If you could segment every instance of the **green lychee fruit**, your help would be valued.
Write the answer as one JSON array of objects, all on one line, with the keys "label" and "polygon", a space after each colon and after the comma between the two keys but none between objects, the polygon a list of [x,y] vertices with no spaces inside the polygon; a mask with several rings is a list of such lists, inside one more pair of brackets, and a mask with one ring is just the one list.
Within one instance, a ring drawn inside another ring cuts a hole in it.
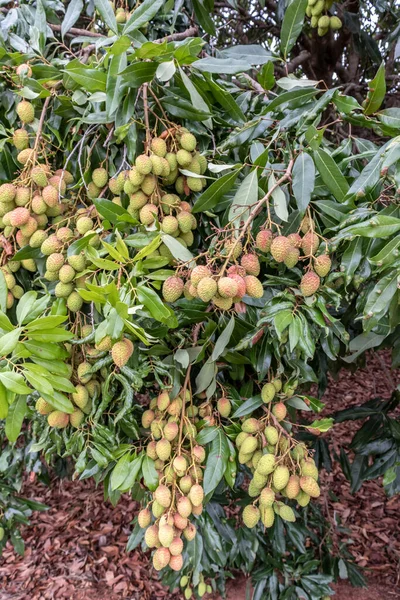
[{"label": "green lychee fruit", "polygon": [[242,423],[242,431],[249,434],[255,433],[259,431],[260,431],[260,427],[262,427],[262,423],[255,418],[251,417],[247,419]]},{"label": "green lychee fruit", "polygon": [[25,165],[33,159],[34,154],[34,150],[30,148],[26,148],[18,153],[17,158],[17,160],[20,164]]},{"label": "green lychee fruit", "polygon": [[128,338],[124,338],[124,339],[116,343],[112,346],[111,353],[112,358],[115,365],[121,368],[126,365],[132,355],[134,350],[134,346]]},{"label": "green lychee fruit", "polygon": [[249,254],[251,253],[243,255],[240,262],[241,266],[245,269],[247,275],[251,275],[258,276],[260,272],[260,264],[258,258],[255,254]]},{"label": "green lychee fruit", "polygon": [[273,383],[268,383],[263,386],[263,387],[261,391],[261,397],[264,403],[268,403],[272,401],[275,396],[276,391],[274,386]]},{"label": "green lychee fruit", "polygon": [[340,18],[336,16],[331,16],[329,20],[329,25],[332,30],[338,30],[342,28],[342,22]]},{"label": "green lychee fruit", "polygon": [[151,160],[149,156],[143,154],[143,155],[138,156],[135,161],[135,165],[140,174],[145,175],[150,174],[152,170],[152,164]]},{"label": "green lychee fruit", "polygon": [[290,269],[295,267],[299,260],[300,255],[300,251],[298,248],[292,247],[288,250],[286,257],[284,261],[285,266]]},{"label": "green lychee fruit", "polygon": [[318,498],[320,495],[320,489],[318,483],[312,477],[308,476],[301,476],[300,479],[300,484],[301,490],[309,496],[313,498]]},{"label": "green lychee fruit", "polygon": [[312,231],[307,232],[302,239],[301,247],[304,254],[306,256],[314,255],[317,250],[319,246],[319,240],[317,235]]},{"label": "green lychee fruit", "polygon": [[83,304],[83,300],[79,293],[77,291],[73,291],[68,295],[67,300],[67,307],[72,313],[76,313],[77,312],[81,309]]},{"label": "green lychee fruit", "polygon": [[140,221],[143,225],[151,225],[155,220],[158,214],[158,207],[153,204],[147,204],[141,208],[139,215]]},{"label": "green lychee fruit", "polygon": [[47,415],[52,412],[53,412],[54,408],[41,397],[39,397],[35,405],[36,410],[42,415]]},{"label": "green lychee fruit", "polygon": [[265,487],[261,492],[259,500],[260,504],[260,506],[265,507],[272,507],[273,504],[275,500],[275,495],[274,491],[270,488],[269,487]]},{"label": "green lychee fruit", "polygon": [[158,527],[155,525],[148,527],[145,533],[144,539],[147,546],[150,548],[156,547],[159,543],[158,531]]},{"label": "green lychee fruit", "polygon": [[169,508],[171,504],[171,492],[169,488],[165,485],[161,485],[155,490],[154,495],[155,499],[157,500],[159,504],[165,508]]},{"label": "green lychee fruit", "polygon": [[24,129],[16,129],[13,134],[13,138],[12,139],[13,143],[17,150],[25,150],[29,145],[29,137],[28,132]]},{"label": "green lychee fruit", "polygon": [[275,470],[273,474],[273,485],[278,491],[283,490],[286,486],[289,480],[290,474],[289,470],[286,466],[282,465],[278,465]]},{"label": "green lychee fruit", "polygon": [[92,378],[91,369],[91,365],[87,362],[83,361],[85,362],[80,363],[77,369],[77,375],[80,382],[84,384],[89,382]]},{"label": "green lychee fruit", "polygon": [[189,499],[194,507],[198,507],[203,504],[204,496],[204,491],[201,485],[199,484],[194,484],[191,488],[188,495]]},{"label": "green lychee fruit", "polygon": [[76,224],[76,228],[79,234],[84,236],[87,232],[92,230],[94,226],[94,223],[92,219],[88,217],[82,216],[84,217],[79,218]]},{"label": "green lychee fruit", "polygon": [[197,294],[200,299],[205,302],[209,302],[217,292],[217,282],[211,277],[203,277],[199,282],[197,286]]},{"label": "green lychee fruit", "polygon": [[268,443],[271,445],[275,446],[277,443],[279,438],[279,434],[276,428],[270,425],[265,428],[264,433]]},{"label": "green lychee fruit", "polygon": [[92,173],[92,180],[94,183],[98,188],[102,188],[107,184],[108,180],[108,173],[106,169],[104,168],[96,168]]},{"label": "green lychee fruit", "polygon": [[275,518],[275,514],[273,508],[269,506],[267,507],[262,507],[261,512],[261,519],[263,524],[265,528],[270,528],[273,526]]},{"label": "green lychee fruit", "polygon": [[284,262],[285,259],[291,246],[290,240],[284,236],[278,236],[273,239],[270,250],[271,254],[276,262],[280,263]]},{"label": "green lychee fruit", "polygon": [[298,476],[296,475],[291,475],[289,479],[288,483],[285,489],[286,495],[289,499],[292,499],[296,498],[300,491],[300,481]]},{"label": "green lychee fruit", "polygon": [[329,272],[331,268],[332,262],[330,258],[327,254],[322,254],[315,258],[313,266],[315,271],[319,277],[325,277]]},{"label": "green lychee fruit", "polygon": [[41,166],[37,166],[32,169],[31,174],[31,178],[34,183],[39,187],[44,187],[47,185],[48,181],[46,171]]},{"label": "green lychee fruit", "polygon": [[259,523],[260,517],[260,511],[257,507],[252,505],[249,505],[244,508],[242,516],[244,525],[249,528],[253,528]]},{"label": "green lychee fruit", "polygon": [[75,271],[80,272],[84,271],[86,264],[85,258],[83,254],[78,254],[80,255],[74,255],[68,256],[67,260],[69,264]]},{"label": "green lychee fruit", "polygon": [[309,504],[311,497],[303,491],[301,490],[296,498],[297,503],[302,507],[306,507]]},{"label": "green lychee fruit", "polygon": [[48,415],[47,419],[49,426],[57,428],[66,428],[69,423],[69,416],[68,414],[58,410],[52,412]]},{"label": "green lychee fruit", "polygon": [[217,407],[218,411],[222,417],[226,418],[230,415],[232,407],[231,408],[231,403],[229,399],[225,397],[223,397],[219,399],[217,403]]},{"label": "green lychee fruit", "polygon": [[186,180],[187,185],[190,190],[195,192],[199,192],[202,190],[203,186],[202,179],[194,177],[189,176]]},{"label": "green lychee fruit", "polygon": [[283,504],[280,508],[279,512],[279,516],[285,521],[290,522],[295,522],[296,518],[293,510],[290,506]]},{"label": "green lychee fruit", "polygon": [[264,454],[260,459],[257,465],[257,472],[260,474],[265,476],[270,474],[275,469],[276,459],[275,461],[275,456],[272,454]]},{"label": "green lychee fruit", "polygon": [[161,138],[153,138],[151,142],[151,150],[156,156],[161,157],[165,157],[167,153],[167,148],[165,140]]},{"label": "green lychee fruit", "polygon": [[17,105],[16,110],[17,114],[21,121],[28,124],[33,122],[35,117],[34,107],[29,101],[23,100]]},{"label": "green lychee fruit", "polygon": [[179,299],[183,293],[184,285],[183,280],[180,278],[175,276],[171,276],[164,281],[162,289],[163,296],[166,302],[172,303]]},{"label": "green lychee fruit", "polygon": [[157,442],[156,447],[156,452],[159,459],[165,461],[170,457],[171,453],[171,444],[166,438],[162,438]]},{"label": "green lychee fruit", "polygon": [[197,141],[194,135],[190,133],[185,133],[181,136],[180,140],[180,144],[181,148],[187,151],[191,152],[195,150],[197,143]]},{"label": "green lychee fruit", "polygon": [[262,284],[254,275],[248,275],[244,278],[246,286],[246,292],[249,297],[254,298],[260,298],[263,296],[264,292]]},{"label": "green lychee fruit", "polygon": [[184,149],[181,149],[177,152],[176,157],[179,166],[185,168],[189,166],[192,160],[192,156],[190,152]]},{"label": "green lychee fruit", "polygon": [[81,410],[77,409],[70,416],[70,422],[73,427],[78,428],[79,428],[84,420],[85,416],[85,415]]},{"label": "green lychee fruit", "polygon": [[191,271],[190,276],[190,280],[193,286],[196,288],[201,280],[207,277],[210,278],[211,274],[211,272],[207,266],[203,265],[198,265]]}]

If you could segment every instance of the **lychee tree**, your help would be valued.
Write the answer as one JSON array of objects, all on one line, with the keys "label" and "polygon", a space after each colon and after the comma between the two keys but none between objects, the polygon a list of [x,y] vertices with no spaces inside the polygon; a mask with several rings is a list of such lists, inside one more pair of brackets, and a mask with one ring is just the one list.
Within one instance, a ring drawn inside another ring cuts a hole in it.
[{"label": "lychee tree", "polygon": [[[60,455],[73,465],[74,478],[94,478],[114,504],[127,492],[141,504],[127,548],[151,548],[153,565],[171,588],[180,582],[186,597],[204,595],[212,583],[223,590],[225,569],[238,568],[255,573],[256,597],[268,586],[272,597],[293,597],[300,589],[314,599],[329,595],[329,582],[340,570],[361,581],[345,549],[335,547],[334,557],[314,562],[316,548],[304,542],[309,535],[315,543],[325,526],[318,505],[318,473],[326,448],[320,435],[332,427],[333,419],[316,417],[325,405],[308,391],[313,383],[323,392],[328,372],[359,358],[367,349],[390,343],[398,355],[398,256],[400,217],[397,204],[400,109],[382,107],[385,96],[385,70],[379,67],[363,106],[353,97],[297,75],[274,77],[275,64],[281,69],[289,47],[295,43],[307,13],[287,9],[281,30],[287,41],[284,55],[254,44],[213,49],[212,38],[202,39],[196,20],[206,33],[211,6],[200,2],[179,6],[160,0],[119,6],[100,0],[86,6],[77,1],[50,7],[41,2],[2,9],[1,81],[0,228],[1,261],[0,280],[0,419],[7,441],[18,448],[27,435],[49,465]],[[399,453],[394,441],[390,460],[377,462],[376,475],[390,469],[391,493],[397,493]],[[0,549],[13,534],[14,524],[0,507],[3,534]],[[239,503],[245,528],[235,530],[235,504]],[[284,583],[276,575],[275,568],[284,573]]]}]

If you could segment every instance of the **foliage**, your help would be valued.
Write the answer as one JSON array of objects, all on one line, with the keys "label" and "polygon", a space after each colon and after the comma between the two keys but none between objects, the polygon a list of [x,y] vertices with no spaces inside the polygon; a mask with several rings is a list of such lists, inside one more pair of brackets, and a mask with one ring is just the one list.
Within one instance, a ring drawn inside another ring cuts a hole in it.
[{"label": "foliage", "polygon": [[[317,80],[280,72],[280,66],[304,36],[303,20],[290,4],[284,16],[281,46],[225,45],[213,53],[212,5],[195,0],[194,5],[147,0],[129,10],[98,0],[92,5],[73,0],[67,5],[39,1],[2,10],[0,141],[0,191],[2,266],[0,273],[0,415],[9,443],[20,443],[25,415],[33,417],[33,452],[41,452],[49,464],[59,456],[72,459],[76,476],[104,483],[105,497],[115,503],[127,491],[144,505],[127,547],[132,550],[145,538],[148,547],[156,547],[152,563],[170,586],[189,575],[199,597],[209,585],[200,576],[218,568],[220,589],[224,589],[223,570],[245,564],[247,573],[255,567],[258,595],[269,585],[271,597],[290,598],[301,589],[314,598],[329,594],[330,574],[344,573],[349,555],[339,550],[330,566],[304,547],[310,497],[319,497],[318,472],[309,442],[331,427],[334,419],[318,419],[323,403],[306,392],[314,382],[324,389],[328,372],[391,340],[398,355],[398,291],[400,109],[385,106],[386,67],[375,68],[370,89],[360,101],[337,87],[322,88]],[[256,529],[239,533],[241,539],[216,555],[230,529],[218,507],[226,493],[241,500],[245,524]],[[192,8],[208,40],[203,39],[187,14]],[[284,570],[288,587],[279,588],[274,569]],[[265,548],[259,520],[272,533]],[[281,557],[288,542],[293,560],[285,565]],[[298,418],[297,411],[316,413],[314,420]],[[392,421],[379,413],[386,436]],[[332,43],[344,35],[331,32],[326,36]],[[397,461],[392,440],[390,467]]]}]

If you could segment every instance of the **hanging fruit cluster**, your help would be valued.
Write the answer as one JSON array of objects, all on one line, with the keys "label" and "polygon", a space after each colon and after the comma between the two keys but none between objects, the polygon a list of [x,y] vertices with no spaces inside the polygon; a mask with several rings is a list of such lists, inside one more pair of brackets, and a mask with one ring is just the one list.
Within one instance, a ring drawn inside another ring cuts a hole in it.
[{"label": "hanging fruit cluster", "polygon": [[151,401],[150,408],[143,413],[142,420],[143,427],[150,430],[151,438],[146,447],[147,456],[153,461],[159,477],[159,484],[152,495],[151,510],[147,507],[141,510],[138,517],[139,527],[146,528],[145,541],[149,548],[156,548],[153,557],[154,569],[160,570],[168,566],[177,571],[182,570],[184,540],[193,540],[196,534],[196,527],[190,520],[191,516],[199,515],[203,512],[204,491],[201,483],[203,478],[202,465],[206,456],[204,448],[196,443],[195,438],[197,434],[196,423],[199,417],[203,418],[209,414],[209,405],[197,407],[193,403],[189,389],[182,389],[176,398],[171,399],[167,390],[163,391]]},{"label": "hanging fruit cluster", "polygon": [[308,0],[308,4],[306,10],[306,15],[310,18],[311,28],[318,28],[318,35],[322,37],[327,34],[329,30],[336,31],[342,28],[342,20],[337,16],[328,14],[333,4],[333,0]]}]

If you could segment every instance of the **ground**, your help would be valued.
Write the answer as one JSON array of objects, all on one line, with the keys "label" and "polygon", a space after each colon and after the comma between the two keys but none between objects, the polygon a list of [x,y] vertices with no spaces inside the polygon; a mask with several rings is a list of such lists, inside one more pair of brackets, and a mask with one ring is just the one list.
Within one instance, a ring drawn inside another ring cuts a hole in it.
[{"label": "ground", "polygon": [[[7,547],[0,562],[0,600],[67,600],[119,600],[125,598],[136,600],[178,599],[182,597],[177,593],[171,594],[161,586],[150,566],[148,556],[139,550],[126,554],[125,547],[131,528],[130,523],[138,509],[136,503],[125,496],[115,508],[109,502],[104,503],[102,490],[89,481],[75,482],[58,480],[50,489],[37,482],[26,483],[24,495],[43,502],[49,506],[48,512],[34,514],[30,527],[25,528],[26,553],[23,558],[16,555],[11,548]],[[336,598],[342,600],[385,600],[400,599],[400,530],[399,526],[400,498],[387,499],[379,482],[367,482],[354,497],[339,467],[336,463],[332,473],[321,474],[328,517],[339,516],[351,533],[346,536],[358,565],[365,568],[369,583],[369,589],[355,589],[343,582],[336,586]],[[400,372],[390,372],[388,354],[370,354],[365,368],[354,374],[342,371],[337,381],[331,383],[323,399],[327,404],[327,414],[375,396],[387,397],[394,386],[400,382]],[[336,426],[334,434],[327,434],[336,451],[350,440],[360,423],[350,422]],[[229,589],[229,600],[246,600],[246,580],[238,576]],[[334,502],[329,497],[327,489],[333,490],[339,500]]]}]

